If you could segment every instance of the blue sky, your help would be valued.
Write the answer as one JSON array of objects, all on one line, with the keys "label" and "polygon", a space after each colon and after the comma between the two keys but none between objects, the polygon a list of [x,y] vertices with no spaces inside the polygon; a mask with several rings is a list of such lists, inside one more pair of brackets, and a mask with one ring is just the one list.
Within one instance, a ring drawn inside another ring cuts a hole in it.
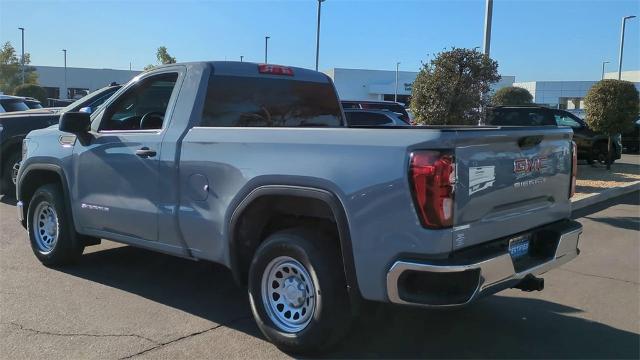
[{"label": "blue sky", "polygon": [[[26,28],[26,51],[32,55],[32,65],[63,66],[62,48],[68,49],[68,66],[102,68],[128,69],[130,61],[136,70],[155,62],[155,49],[164,44],[179,61],[238,59],[243,54],[246,61],[262,62],[264,58],[264,36],[269,34],[269,62],[313,68],[315,59],[316,0],[246,1],[237,0],[165,1],[130,0],[126,1],[24,1],[0,0],[0,42],[10,41],[20,51],[20,27]],[[494,0],[494,8],[491,56],[499,62],[501,74],[516,76],[517,81],[538,80],[599,80],[602,61],[608,60],[607,71],[617,70],[621,16],[640,15],[640,0],[561,1],[541,0]],[[320,70],[335,67],[382,69],[394,69],[396,61],[401,62],[401,70],[415,71],[436,52],[452,47],[481,47],[484,16],[484,0],[448,1],[328,0],[323,4],[321,37]],[[640,70],[640,22],[638,18],[627,22],[624,69]]]}]

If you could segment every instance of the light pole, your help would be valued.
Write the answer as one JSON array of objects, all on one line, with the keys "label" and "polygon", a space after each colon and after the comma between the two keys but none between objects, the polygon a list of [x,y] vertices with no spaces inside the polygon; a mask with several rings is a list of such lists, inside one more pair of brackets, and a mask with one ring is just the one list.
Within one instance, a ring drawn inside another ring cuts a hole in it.
[{"label": "light pole", "polygon": [[492,18],[493,0],[486,0],[485,9],[485,15],[484,34],[483,51],[486,56],[490,56],[491,29],[492,23]]},{"label": "light pole", "polygon": [[609,61],[603,61],[602,64],[602,73],[601,80],[603,80],[605,75],[605,64],[610,63]]},{"label": "light pole", "polygon": [[244,55],[243,57],[241,54],[240,58],[240,62],[243,62]]},{"label": "light pole", "polygon": [[622,63],[623,53],[624,42],[625,32],[625,28],[626,20],[631,19],[637,17],[633,15],[631,16],[626,16],[622,18],[621,36],[619,54],[618,75],[618,80],[621,80]]},{"label": "light pole", "polygon": [[67,51],[66,49],[62,49],[62,50],[64,54],[64,86],[66,94],[65,97],[66,95],[65,99],[68,99],[68,95],[67,78],[67,60],[66,62],[67,55]]},{"label": "light pole", "polygon": [[397,62],[396,65],[395,82],[395,88],[394,101],[397,102],[398,90],[398,78],[399,66],[400,62]]},{"label": "light pole", "polygon": [[317,24],[317,28],[316,47],[316,53],[315,70],[318,71],[319,61],[319,51],[320,31],[321,11],[322,3],[326,0],[318,0]]},{"label": "light pole", "polygon": [[24,48],[24,31],[25,29],[21,27],[17,28],[20,30],[21,30],[21,42],[22,46],[21,55],[21,66],[22,84],[26,83],[25,82],[25,75]]},{"label": "light pole", "polygon": [[265,36],[265,64],[269,63],[268,62],[268,41],[270,38],[270,36]]}]

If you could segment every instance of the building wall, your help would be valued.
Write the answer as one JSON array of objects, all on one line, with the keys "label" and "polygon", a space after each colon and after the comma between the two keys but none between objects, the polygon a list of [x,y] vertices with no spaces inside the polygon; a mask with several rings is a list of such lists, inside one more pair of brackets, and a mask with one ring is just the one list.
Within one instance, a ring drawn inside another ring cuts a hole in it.
[{"label": "building wall", "polygon": [[86,89],[90,92],[106,86],[112,82],[116,82],[120,84],[124,84],[141,72],[139,71],[120,70],[110,69],[99,69],[83,68],[67,67],[67,87],[65,88],[65,75],[64,67],[40,66],[34,66],[38,75],[38,81],[41,86],[53,89],[58,88],[60,98],[66,98],[65,94],[67,94],[67,88],[81,89]]},{"label": "building wall", "polygon": [[[640,70],[636,70],[632,71],[622,71],[621,74],[621,80],[624,80],[634,82],[640,82]],[[604,78],[607,79],[617,79],[618,75],[617,71],[615,72],[609,72],[605,73]]]}]

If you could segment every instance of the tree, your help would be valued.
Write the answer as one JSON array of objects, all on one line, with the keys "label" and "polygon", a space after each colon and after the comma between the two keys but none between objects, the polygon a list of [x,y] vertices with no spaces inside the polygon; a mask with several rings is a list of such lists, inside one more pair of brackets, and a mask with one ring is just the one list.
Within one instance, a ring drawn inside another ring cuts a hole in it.
[{"label": "tree", "polygon": [[500,80],[497,70],[498,66],[497,62],[475,49],[453,48],[449,51],[440,52],[429,64],[424,64],[413,84],[411,102],[410,107],[418,124],[426,124],[442,125],[453,124],[477,124],[481,116],[483,106],[487,104],[488,100],[485,95],[489,90],[491,84]]},{"label": "tree", "polygon": [[[22,84],[22,70],[20,60],[16,54],[15,48],[11,44],[10,42],[5,42],[0,51],[0,91],[8,94],[13,93],[15,87]],[[35,72],[35,68],[30,66],[25,66],[25,83],[37,83],[37,75]],[[25,65],[30,63],[30,55],[27,52],[24,59]]]},{"label": "tree", "polygon": [[[157,48],[156,55],[158,65],[159,64],[171,64],[176,63],[176,58],[171,56],[168,52],[167,48],[164,46],[159,46],[161,47]],[[153,69],[155,65],[150,64],[146,66],[144,68],[145,71]]]},{"label": "tree", "polygon": [[519,105],[526,105],[532,103],[533,98],[529,91],[523,88],[511,86],[509,87],[505,87],[498,90],[495,93],[491,98],[492,105],[496,106]]},{"label": "tree", "polygon": [[13,94],[17,96],[32,97],[38,100],[46,107],[47,101],[47,94],[45,89],[40,86],[36,84],[23,84],[15,87]]},{"label": "tree", "polygon": [[631,130],[633,122],[638,115],[640,110],[640,97],[638,92],[633,83],[627,81],[606,79],[598,82],[592,86],[585,98],[585,108],[586,116],[585,120],[590,128],[597,132],[602,133],[608,136],[608,149],[607,170],[611,168],[612,146],[612,139],[615,135]]}]

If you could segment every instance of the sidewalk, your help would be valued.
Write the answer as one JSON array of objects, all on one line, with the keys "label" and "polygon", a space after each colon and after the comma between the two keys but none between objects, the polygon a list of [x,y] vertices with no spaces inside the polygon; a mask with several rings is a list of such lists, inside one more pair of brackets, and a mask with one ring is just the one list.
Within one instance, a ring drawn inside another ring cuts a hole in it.
[{"label": "sidewalk", "polygon": [[587,206],[640,189],[640,155],[634,154],[623,154],[621,159],[612,164],[611,170],[607,171],[604,165],[591,166],[586,164],[581,163],[578,167],[578,175],[576,187],[576,193],[572,200],[574,210]]}]

